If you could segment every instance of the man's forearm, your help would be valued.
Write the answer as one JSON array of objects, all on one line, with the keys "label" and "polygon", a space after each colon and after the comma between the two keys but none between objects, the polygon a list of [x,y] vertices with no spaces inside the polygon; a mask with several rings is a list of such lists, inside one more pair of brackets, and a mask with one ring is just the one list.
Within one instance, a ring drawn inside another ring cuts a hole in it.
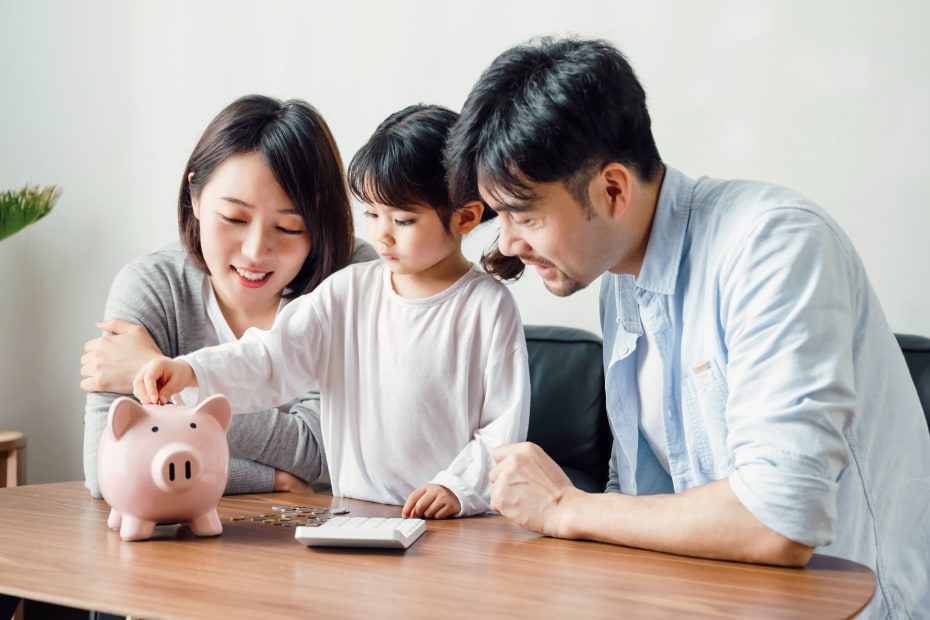
[{"label": "man's forearm", "polygon": [[572,493],[564,498],[556,535],[567,538],[586,539],[689,556],[775,565],[802,566],[808,563],[814,548],[790,540],[766,526],[744,507],[732,491],[726,479],[675,494],[638,496],[609,493],[596,494]]}]

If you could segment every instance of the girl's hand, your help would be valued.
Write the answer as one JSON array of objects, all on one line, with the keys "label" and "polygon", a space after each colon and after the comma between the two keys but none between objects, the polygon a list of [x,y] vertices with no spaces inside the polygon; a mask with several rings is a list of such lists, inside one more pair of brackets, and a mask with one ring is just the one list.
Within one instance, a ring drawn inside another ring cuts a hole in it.
[{"label": "girl's hand", "polygon": [[416,517],[430,519],[442,519],[454,516],[461,510],[460,502],[452,492],[444,486],[432,483],[428,483],[415,490],[409,495],[403,508],[402,516],[405,518]]},{"label": "girl's hand", "polygon": [[136,376],[133,382],[133,395],[143,404],[167,404],[173,395],[188,387],[197,386],[196,376],[191,366],[185,362],[162,356],[145,364]]},{"label": "girl's hand", "polygon": [[97,392],[101,391],[125,394],[131,393],[133,389],[133,379],[144,364],[162,354],[146,329],[140,326],[121,319],[95,322],[98,328],[111,334],[89,340],[84,347],[85,352],[81,359],[81,374],[83,378],[79,386],[86,392]]}]

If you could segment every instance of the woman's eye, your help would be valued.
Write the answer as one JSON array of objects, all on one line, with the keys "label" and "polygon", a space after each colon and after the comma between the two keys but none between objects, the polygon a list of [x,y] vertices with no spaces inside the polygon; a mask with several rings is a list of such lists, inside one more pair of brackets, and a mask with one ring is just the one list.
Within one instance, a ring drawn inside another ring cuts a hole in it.
[{"label": "woman's eye", "polygon": [[288,235],[302,235],[305,231],[301,229],[292,229],[280,226],[276,228],[281,232]]},{"label": "woman's eye", "polygon": [[221,219],[226,222],[232,224],[240,224],[244,223],[244,220],[236,218],[225,216],[227,215],[220,214]]}]

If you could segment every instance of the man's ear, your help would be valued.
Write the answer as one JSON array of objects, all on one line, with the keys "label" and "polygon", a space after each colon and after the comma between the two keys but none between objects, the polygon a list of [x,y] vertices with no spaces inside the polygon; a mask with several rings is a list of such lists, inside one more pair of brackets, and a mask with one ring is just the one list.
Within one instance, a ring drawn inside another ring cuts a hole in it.
[{"label": "man's ear", "polygon": [[623,214],[632,201],[632,193],[634,181],[631,171],[625,166],[617,162],[609,162],[603,166],[597,175],[595,183],[595,191],[598,198],[604,201],[608,208],[607,212],[612,218]]},{"label": "man's ear", "polygon": [[452,232],[458,234],[464,235],[471,231],[480,223],[484,207],[480,201],[476,200],[468,202],[453,213]]}]

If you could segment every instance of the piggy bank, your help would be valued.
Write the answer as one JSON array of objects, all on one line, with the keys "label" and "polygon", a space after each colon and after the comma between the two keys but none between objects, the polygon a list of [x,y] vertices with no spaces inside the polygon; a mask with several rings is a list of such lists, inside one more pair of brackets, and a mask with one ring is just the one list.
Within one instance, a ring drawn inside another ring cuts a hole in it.
[{"label": "piggy bank", "polygon": [[224,395],[214,395],[193,408],[176,405],[142,405],[127,396],[115,400],[109,409],[107,426],[101,438],[98,454],[98,477],[101,494],[111,507],[107,525],[112,529],[119,529],[121,538],[128,541],[150,538],[157,523],[186,523],[196,536],[214,536],[222,533],[222,526],[216,509],[228,478],[229,456],[226,433],[231,420],[230,404]]}]

